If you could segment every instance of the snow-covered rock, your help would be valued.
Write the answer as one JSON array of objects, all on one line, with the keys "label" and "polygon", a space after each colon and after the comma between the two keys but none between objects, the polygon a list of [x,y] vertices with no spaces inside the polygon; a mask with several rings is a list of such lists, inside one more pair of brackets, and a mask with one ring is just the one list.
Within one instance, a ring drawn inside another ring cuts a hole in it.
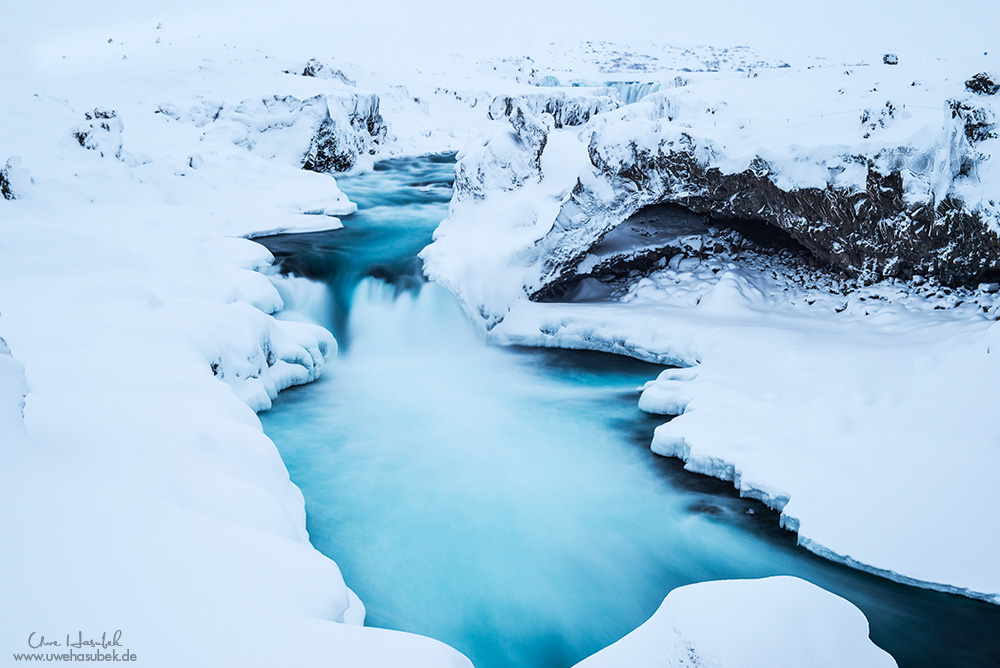
[{"label": "snow-covered rock", "polygon": [[[895,69],[889,84],[874,82],[871,71],[862,75],[877,86],[858,92],[860,75],[818,71],[794,72],[685,86],[656,93],[622,109],[596,115],[582,127],[553,130],[562,138],[550,159],[560,165],[539,179],[535,170],[537,143],[511,141],[509,132],[499,130],[478,148],[460,155],[455,205],[426,256],[433,277],[449,284],[462,269],[438,267],[449,246],[467,248],[496,215],[487,208],[506,207],[506,226],[513,231],[530,224],[535,234],[519,234],[519,248],[491,246],[517,265],[503,303],[468,303],[471,311],[483,310],[498,318],[519,292],[534,297],[565,278],[600,239],[644,206],[668,202],[714,217],[764,222],[787,233],[821,260],[867,282],[889,277],[933,276],[947,283],[971,282],[1000,270],[1000,182],[991,160],[996,144],[996,114],[991,97],[950,90],[947,98],[938,97],[936,114],[922,104],[913,112],[906,107],[930,99],[926,91],[913,92],[907,70]],[[814,117],[801,117],[799,92],[811,86],[834,98],[828,122],[820,105]],[[482,202],[490,190],[515,192],[488,204]],[[860,109],[854,123],[839,110],[853,103]],[[853,97],[844,99],[847,79],[852,77]],[[523,104],[521,115],[533,114],[531,105]]]},{"label": "snow-covered rock", "polygon": [[335,79],[350,86],[355,86],[356,82],[345,74],[342,70],[327,65],[317,59],[311,58],[306,64],[302,72],[302,76],[313,77],[325,79]]},{"label": "snow-covered rock", "polygon": [[531,112],[529,104],[522,98],[517,98],[509,115],[512,131],[504,131],[493,136],[489,141],[479,144],[474,143],[463,150],[456,168],[456,200],[469,199],[482,199],[492,191],[509,191],[517,189],[529,180],[536,181],[542,179],[540,157],[554,124],[552,116],[546,113],[537,116]]},{"label": "snow-covered rock", "polygon": [[981,95],[994,95],[1000,92],[1000,82],[998,82],[998,77],[995,73],[985,72],[980,72],[965,82],[966,89],[974,93]]},{"label": "snow-covered rock", "polygon": [[122,121],[115,110],[109,109],[96,108],[85,113],[86,122],[76,126],[73,130],[73,135],[81,147],[95,151],[102,157],[112,156],[118,158],[122,157],[122,134],[124,127]]},{"label": "snow-covered rock", "polygon": [[353,94],[346,97],[323,95],[303,100],[290,96],[276,96],[259,100],[247,100],[232,108],[223,107],[216,121],[238,123],[246,127],[247,137],[236,142],[243,141],[249,149],[269,158],[273,158],[289,155],[305,169],[320,172],[342,172],[352,168],[360,157],[374,154],[379,143],[386,137],[388,130],[379,112],[379,98],[373,94]]},{"label": "snow-covered rock", "polygon": [[0,197],[7,200],[12,200],[22,196],[30,184],[30,176],[27,170],[21,167],[21,159],[18,155],[8,158],[4,166],[0,171]]},{"label": "snow-covered rock", "polygon": [[618,642],[577,664],[577,668],[650,668],[666,666],[681,668],[717,667],[770,668],[777,666],[808,666],[812,668],[890,668],[896,665],[893,659],[869,640],[867,622],[863,614],[849,602],[797,578],[774,577],[765,579],[706,582],[674,589],[647,622]]}]

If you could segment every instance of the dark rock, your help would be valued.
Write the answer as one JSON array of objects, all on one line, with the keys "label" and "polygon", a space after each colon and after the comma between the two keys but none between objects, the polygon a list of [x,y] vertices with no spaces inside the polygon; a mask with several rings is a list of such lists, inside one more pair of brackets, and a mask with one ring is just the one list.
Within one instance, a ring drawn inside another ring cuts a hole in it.
[{"label": "dark rock", "polygon": [[[926,184],[910,183],[908,197],[904,197],[904,170],[911,181],[919,178],[913,170],[925,156],[913,156],[904,148],[869,156],[844,156],[867,170],[864,189],[828,187],[785,190],[776,185],[770,166],[758,159],[743,171],[727,175],[712,165],[712,148],[683,133],[679,139],[643,146],[613,133],[614,141],[605,146],[597,132],[593,133],[588,149],[591,161],[609,187],[596,189],[578,183],[546,236],[536,244],[541,260],[541,282],[532,290],[535,297],[545,294],[549,287],[573,276],[582,258],[609,233],[640,208],[653,204],[672,203],[717,218],[763,222],[783,231],[821,261],[865,282],[891,277],[908,278],[916,274],[933,277],[944,283],[963,284],[1000,270],[1000,237],[985,212],[967,207],[955,194],[947,194],[936,200]],[[982,134],[968,129],[967,118],[955,115],[949,157],[954,179],[974,179],[976,155],[973,144]]]},{"label": "dark rock", "polygon": [[965,82],[966,89],[974,93],[982,95],[995,95],[1000,89],[1000,83],[997,83],[997,79],[996,75],[984,72],[977,74]]},{"label": "dark rock", "polygon": [[887,53],[883,55],[882,62],[887,65],[897,65],[899,61],[897,55],[893,53]]}]

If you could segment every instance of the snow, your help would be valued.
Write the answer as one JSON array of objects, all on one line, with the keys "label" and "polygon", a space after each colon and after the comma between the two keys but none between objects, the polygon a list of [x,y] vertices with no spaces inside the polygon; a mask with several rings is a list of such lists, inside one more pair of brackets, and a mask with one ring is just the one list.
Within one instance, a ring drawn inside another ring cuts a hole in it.
[{"label": "snow", "polygon": [[[874,21],[869,4],[855,1],[789,14],[775,1],[742,13],[726,2],[654,8],[644,1],[585,8],[519,1],[487,8],[460,3],[353,5],[179,0],[168,7],[109,0],[96,4],[21,3],[5,8],[0,44],[5,70],[0,82],[0,161],[5,191],[0,205],[0,334],[12,350],[0,345],[0,529],[15,545],[0,556],[0,647],[26,650],[27,634],[123,630],[125,644],[150,666],[241,665],[467,666],[467,659],[434,640],[361,626],[364,611],[335,566],[308,544],[302,498],[256,417],[285,386],[315,379],[337,346],[327,331],[288,318],[318,320],[315,295],[269,278],[270,253],[246,238],[271,233],[339,228],[355,209],[330,175],[300,169],[320,124],[332,118],[364,171],[374,157],[459,149],[507,124],[488,117],[493,99],[524,95],[555,79],[599,87],[572,95],[607,96],[609,82],[638,81],[647,93],[637,104],[676,106],[691,122],[738,89],[742,102],[796,88],[801,78],[772,68],[791,60],[797,73],[823,63],[810,103],[785,114],[811,114],[835,100],[843,63],[878,59],[889,43],[901,59],[887,92],[863,92],[882,77],[874,65],[857,67],[856,100],[880,111],[888,94],[913,106],[911,119],[877,130],[884,141],[911,141],[943,115],[940,98],[961,88],[958,76],[985,69],[995,10],[989,1],[945,13],[910,6]],[[996,401],[997,327],[951,310],[941,314],[901,305],[875,326],[852,305],[842,316],[784,309],[736,270],[722,277],[698,307],[658,303],[658,280],[618,305],[541,306],[519,299],[536,274],[517,259],[549,230],[587,158],[586,145],[572,128],[551,132],[534,177],[512,196],[490,192],[477,211],[484,225],[466,239],[451,221],[442,228],[441,281],[472,303],[510,312],[494,338],[603,348],[697,364],[697,375],[662,378],[643,395],[644,409],[685,413],[657,434],[657,449],[682,448],[696,468],[738,470],[744,491],[789,500],[783,511],[808,547],[913,578],[997,595],[996,575],[984,559],[996,546],[986,475],[996,468],[996,443],[986,422]],[[786,146],[781,122],[759,135],[731,133],[734,160]],[[343,123],[375,97],[390,129],[376,141]],[[862,141],[847,116],[793,126],[831,133],[837,151]],[[766,99],[740,111],[734,103],[716,113],[730,127],[770,106]],[[278,291],[304,298],[279,319],[272,316],[287,303]],[[814,164],[793,172],[799,184],[817,178]],[[315,58],[331,76],[300,75]],[[902,92],[903,79],[915,72],[926,84]],[[811,593],[783,592],[812,610]],[[751,64],[763,72],[753,81],[737,81]],[[936,68],[931,44],[953,59]],[[996,182],[988,164],[980,168],[979,181]],[[711,585],[736,597],[739,583]],[[483,273],[506,277],[494,285],[478,279]],[[774,159],[795,163],[794,146]],[[739,442],[730,440],[732,423],[743,425]],[[675,45],[725,43],[736,49]],[[798,451],[807,440],[822,457]]]},{"label": "snow", "polygon": [[647,622],[618,642],[577,664],[577,668],[593,668],[627,666],[632,668],[716,666],[738,666],[749,668],[780,666],[809,666],[814,668],[847,666],[876,668],[896,666],[891,657],[868,640],[868,625],[863,615],[848,602],[800,579],[791,577],[699,583],[675,589]]}]

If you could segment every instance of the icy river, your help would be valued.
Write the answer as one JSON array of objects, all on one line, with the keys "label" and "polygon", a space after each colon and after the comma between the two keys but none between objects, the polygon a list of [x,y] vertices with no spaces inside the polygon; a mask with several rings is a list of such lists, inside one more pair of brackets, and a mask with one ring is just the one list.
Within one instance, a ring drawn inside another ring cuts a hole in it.
[{"label": "icy river", "polygon": [[637,410],[638,387],[658,374],[659,366],[600,353],[495,348],[482,343],[449,293],[421,281],[418,254],[447,212],[453,176],[452,155],[380,162],[373,173],[337,179],[340,186],[360,207],[340,231],[260,238],[277,257],[283,271],[322,283],[286,285],[287,317],[312,319],[334,330],[342,350],[320,381],[284,392],[261,419],[305,497],[308,530],[315,547],[335,560],[368,609],[367,624],[429,635],[460,649],[479,668],[565,668],[618,639],[647,619],[673,587],[705,580],[786,574],[801,577],[852,601],[869,617],[872,640],[892,654],[901,667],[996,666],[1000,651],[1000,607],[945,594],[907,587],[824,560],[797,547],[794,535],[779,528],[777,515],[756,501],[740,498],[730,484],[685,472],[680,462],[657,457],[648,448],[654,426],[663,421]]}]

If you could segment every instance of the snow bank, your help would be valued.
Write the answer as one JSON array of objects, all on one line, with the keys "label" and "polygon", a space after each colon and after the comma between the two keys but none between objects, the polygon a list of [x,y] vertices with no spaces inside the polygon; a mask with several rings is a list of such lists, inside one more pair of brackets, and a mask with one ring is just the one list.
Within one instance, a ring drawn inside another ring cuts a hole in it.
[{"label": "snow bank", "polygon": [[674,589],[647,622],[618,642],[577,664],[578,668],[620,667],[651,668],[658,666],[739,666],[747,668],[780,666],[841,667],[890,667],[896,665],[892,658],[868,640],[868,626],[863,614],[848,602],[800,579],[789,577],[775,577],[766,579],[707,582]]}]

